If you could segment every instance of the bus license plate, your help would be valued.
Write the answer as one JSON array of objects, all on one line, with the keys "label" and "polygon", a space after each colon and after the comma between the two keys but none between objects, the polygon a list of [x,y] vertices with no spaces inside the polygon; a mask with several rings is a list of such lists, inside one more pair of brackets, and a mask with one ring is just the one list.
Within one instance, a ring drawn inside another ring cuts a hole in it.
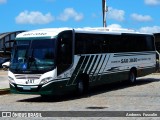
[{"label": "bus license plate", "polygon": [[31,90],[31,87],[29,86],[23,86],[23,90]]}]

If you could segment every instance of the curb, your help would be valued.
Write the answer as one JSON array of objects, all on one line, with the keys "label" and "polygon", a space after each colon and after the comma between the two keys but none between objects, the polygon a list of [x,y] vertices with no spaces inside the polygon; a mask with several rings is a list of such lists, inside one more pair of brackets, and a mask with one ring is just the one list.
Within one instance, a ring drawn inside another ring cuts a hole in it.
[{"label": "curb", "polygon": [[0,95],[10,94],[8,93],[10,93],[10,89],[8,88],[4,89],[0,89]]}]

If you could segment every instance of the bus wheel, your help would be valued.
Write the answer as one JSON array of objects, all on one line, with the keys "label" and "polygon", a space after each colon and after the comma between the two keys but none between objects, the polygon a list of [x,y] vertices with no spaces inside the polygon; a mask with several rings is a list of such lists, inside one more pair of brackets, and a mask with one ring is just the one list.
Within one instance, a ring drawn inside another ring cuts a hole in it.
[{"label": "bus wheel", "polygon": [[129,74],[129,82],[133,84],[134,83],[136,82],[136,74],[134,70],[131,70]]},{"label": "bus wheel", "polygon": [[88,87],[87,82],[83,81],[85,80],[79,79],[77,85],[77,91],[79,95],[81,95],[87,92],[88,91]]}]

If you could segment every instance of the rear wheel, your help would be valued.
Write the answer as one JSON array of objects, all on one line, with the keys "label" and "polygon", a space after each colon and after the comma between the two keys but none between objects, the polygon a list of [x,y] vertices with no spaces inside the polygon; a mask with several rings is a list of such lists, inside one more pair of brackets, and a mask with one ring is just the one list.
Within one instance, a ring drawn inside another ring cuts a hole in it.
[{"label": "rear wheel", "polygon": [[134,83],[136,82],[136,74],[134,70],[131,70],[129,74],[129,82],[133,84]]}]

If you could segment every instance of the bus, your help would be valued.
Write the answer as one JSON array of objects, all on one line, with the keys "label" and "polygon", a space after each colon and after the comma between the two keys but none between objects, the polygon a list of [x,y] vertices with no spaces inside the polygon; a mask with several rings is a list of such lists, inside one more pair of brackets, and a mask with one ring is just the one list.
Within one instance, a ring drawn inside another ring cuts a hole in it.
[{"label": "bus", "polygon": [[160,33],[154,33],[155,41],[156,51],[157,55],[156,53],[156,57],[157,65],[156,63],[157,68],[156,66],[156,72],[159,72],[160,70]]},{"label": "bus", "polygon": [[156,50],[159,52],[160,52],[160,33],[154,33],[155,41]]},{"label": "bus", "polygon": [[131,83],[135,83],[137,77],[144,76],[155,72],[156,62],[156,53],[154,40],[154,36],[151,34],[139,33],[131,30],[121,29],[120,30],[104,28],[79,28],[75,29],[69,28],[52,28],[47,29],[42,29],[29,31],[18,34],[16,37],[11,57],[11,61],[10,66],[8,72],[8,77],[10,86],[10,90],[12,93],[27,94],[37,94],[42,96],[51,95],[57,95],[75,91],[79,94],[85,93],[91,87],[104,84],[111,83],[119,81],[127,80]]}]

